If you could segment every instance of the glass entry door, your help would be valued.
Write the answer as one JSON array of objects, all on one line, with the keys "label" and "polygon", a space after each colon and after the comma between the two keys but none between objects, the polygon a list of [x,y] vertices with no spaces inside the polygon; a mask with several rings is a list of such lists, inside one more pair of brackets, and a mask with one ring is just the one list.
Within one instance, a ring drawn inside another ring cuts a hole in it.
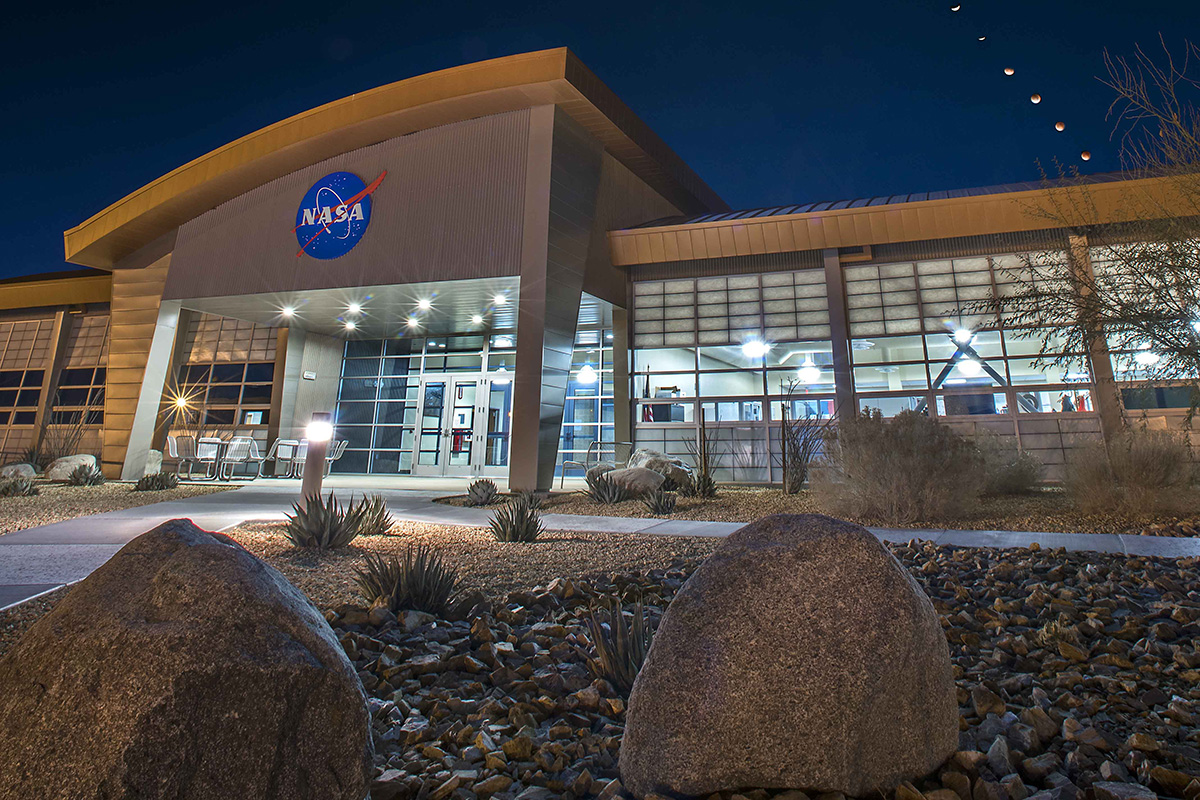
[{"label": "glass entry door", "polygon": [[511,382],[503,379],[493,380],[476,375],[471,377],[433,376],[421,380],[418,432],[415,443],[414,474],[444,476],[488,475],[502,477],[507,476],[511,419]]}]

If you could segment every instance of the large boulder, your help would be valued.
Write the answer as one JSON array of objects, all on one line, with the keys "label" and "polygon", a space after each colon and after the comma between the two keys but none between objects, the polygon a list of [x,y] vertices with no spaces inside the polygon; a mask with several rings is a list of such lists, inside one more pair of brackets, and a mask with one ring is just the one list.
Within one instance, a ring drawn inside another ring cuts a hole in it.
[{"label": "large boulder", "polygon": [[373,752],[364,694],[358,677],[324,618],[282,575],[224,535],[203,531],[187,520],[171,520],[131,541],[34,625],[0,663],[0,797],[145,798],[298,798],[360,800],[367,795]]},{"label": "large boulder", "polygon": [[53,461],[46,469],[43,477],[49,481],[65,482],[73,471],[82,465],[92,468],[97,468],[97,460],[94,455],[86,454],[77,454],[59,458]]},{"label": "large boulder", "polygon": [[677,486],[684,486],[692,481],[692,467],[680,459],[671,457],[661,452],[644,448],[638,448],[631,456],[628,463],[628,467],[642,467],[657,472],[670,480]]},{"label": "large boulder", "polygon": [[25,463],[19,463],[15,464],[10,464],[0,468],[0,479],[23,478],[32,479],[36,477],[36,470],[31,464]]},{"label": "large boulder", "polygon": [[863,527],[817,514],[767,516],[733,533],[690,578],[668,607],[631,694],[619,762],[622,781],[634,794],[699,795],[745,787],[790,788],[867,797],[937,769],[957,748],[958,711],[947,643],[934,608],[917,583],[881,543]]},{"label": "large boulder", "polygon": [[601,462],[587,469],[585,476],[589,482],[596,479],[601,475],[611,472],[617,469],[616,465],[610,462]]},{"label": "large boulder", "polygon": [[660,489],[666,478],[661,474],[643,467],[629,468],[612,470],[605,473],[608,478],[618,485],[624,487],[631,495],[638,496]]}]

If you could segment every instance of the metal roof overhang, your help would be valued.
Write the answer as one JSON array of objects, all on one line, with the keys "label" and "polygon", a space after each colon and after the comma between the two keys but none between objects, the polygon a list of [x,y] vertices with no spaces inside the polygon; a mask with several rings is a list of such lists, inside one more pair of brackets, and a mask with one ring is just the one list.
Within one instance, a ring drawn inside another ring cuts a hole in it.
[{"label": "metal roof overhang", "polygon": [[670,148],[565,47],[473,63],[407,79],[338,100],[272,124],[202,156],[153,181],[64,233],[66,260],[76,264],[107,269],[196,216],[259,185],[332,156],[395,137],[472,118],[555,103],[603,143],[609,152],[686,214],[727,209],[727,205]]}]

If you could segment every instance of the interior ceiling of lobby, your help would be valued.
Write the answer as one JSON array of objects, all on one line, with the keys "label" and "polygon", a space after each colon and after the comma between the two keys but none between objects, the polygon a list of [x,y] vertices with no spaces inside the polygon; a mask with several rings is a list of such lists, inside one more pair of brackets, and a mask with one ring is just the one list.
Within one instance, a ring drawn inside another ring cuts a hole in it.
[{"label": "interior ceiling of lobby", "polygon": [[[291,326],[311,332],[342,338],[389,338],[399,336],[421,336],[511,330],[516,329],[519,277],[514,276],[468,280],[324,289],[299,292],[201,298],[181,301],[184,308],[274,327]],[[579,328],[612,327],[612,305],[585,293],[580,300]],[[410,326],[409,319],[415,319],[418,325]],[[422,301],[428,301],[428,308],[422,308]],[[476,315],[483,319],[479,322],[473,321]]]}]

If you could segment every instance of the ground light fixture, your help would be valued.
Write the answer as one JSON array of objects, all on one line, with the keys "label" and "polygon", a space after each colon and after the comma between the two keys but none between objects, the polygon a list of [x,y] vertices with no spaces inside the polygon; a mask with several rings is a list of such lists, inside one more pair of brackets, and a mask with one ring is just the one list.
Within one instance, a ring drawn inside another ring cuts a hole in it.
[{"label": "ground light fixture", "polygon": [[806,354],[805,360],[797,372],[797,377],[802,383],[809,384],[815,383],[819,381],[822,373],[813,360],[811,354]]},{"label": "ground light fixture", "polygon": [[763,358],[770,351],[770,345],[762,341],[753,339],[747,341],[742,344],[742,353],[747,357],[753,359]]},{"label": "ground light fixture", "polygon": [[307,446],[301,492],[301,502],[306,505],[309,498],[315,498],[319,500],[323,478],[328,444],[333,435],[332,413],[326,412],[314,412],[306,430]]},{"label": "ground light fixture", "polygon": [[590,364],[584,364],[577,374],[577,382],[582,385],[592,385],[596,383],[597,379],[597,374]]}]

